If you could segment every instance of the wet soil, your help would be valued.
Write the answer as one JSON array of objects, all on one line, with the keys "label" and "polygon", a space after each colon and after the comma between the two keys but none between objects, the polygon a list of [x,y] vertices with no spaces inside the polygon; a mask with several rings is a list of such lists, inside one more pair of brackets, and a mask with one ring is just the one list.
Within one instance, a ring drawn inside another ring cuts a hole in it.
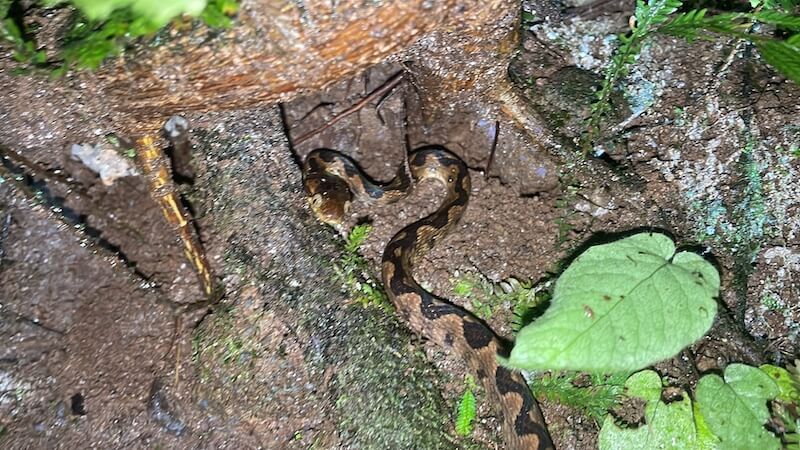
[{"label": "wet soil", "polygon": [[[592,163],[604,167],[604,173],[566,165],[558,157],[526,144],[532,138],[494,107],[478,108],[486,98],[477,94],[470,110],[429,104],[421,92],[438,89],[397,63],[383,63],[359,76],[282,105],[189,114],[195,180],[179,186],[223,294],[221,300],[208,304],[175,231],[163,218],[140,174],[103,178],[72,152],[72,144],[101,145],[135,170],[120,130],[98,96],[74,73],[55,83],[36,76],[11,76],[11,59],[0,60],[1,103],[0,244],[0,367],[0,442],[6,448],[501,448],[494,408],[479,401],[477,432],[469,441],[455,436],[452,423],[467,371],[462,362],[409,334],[397,318],[381,309],[352,305],[332,266],[342,255],[337,235],[313,219],[303,200],[298,163],[313,148],[334,148],[350,155],[375,179],[387,182],[395,175],[408,149],[431,143],[445,145],[468,162],[473,183],[470,205],[458,228],[421,261],[418,279],[432,291],[470,309],[471,303],[453,292],[454,280],[468,275],[494,282],[510,278],[537,281],[562,268],[561,263],[583,245],[639,229],[659,229],[714,259],[722,274],[722,311],[710,335],[656,369],[674,386],[690,388],[703,372],[719,370],[730,362],[783,363],[800,353],[798,175],[800,159],[788,150],[800,140],[800,88],[779,78],[741,43],[719,41],[691,44],[661,37],[642,54],[609,125],[619,129]],[[578,136],[591,96],[576,95],[595,85],[609,51],[608,36],[624,29],[627,12],[613,9],[569,16],[545,4],[538,16],[551,18],[523,29],[523,46],[510,71],[540,113],[567,142]],[[356,212],[351,221],[371,221],[374,229],[361,251],[376,270],[384,244],[402,227],[435,209],[443,192],[429,183],[398,204]],[[594,448],[598,425],[570,408],[544,401],[543,410],[558,448]],[[402,71],[405,80],[345,118],[293,146],[293,139],[323,126]],[[512,305],[504,303],[486,320],[499,334],[511,337]]]}]

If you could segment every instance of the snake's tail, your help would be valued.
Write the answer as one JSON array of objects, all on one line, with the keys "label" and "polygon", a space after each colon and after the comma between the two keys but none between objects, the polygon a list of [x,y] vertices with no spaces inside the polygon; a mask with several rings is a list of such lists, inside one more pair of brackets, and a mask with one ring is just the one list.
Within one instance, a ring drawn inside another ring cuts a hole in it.
[{"label": "snake's tail", "polygon": [[504,352],[504,345],[488,327],[468,312],[421,289],[414,280],[407,275],[401,266],[396,266],[390,261],[384,261],[384,280],[392,284],[388,292],[399,313],[415,332],[463,358],[486,392],[490,404],[499,406],[503,421],[503,432],[507,448],[513,450],[532,449],[541,450],[553,448],[542,414],[524,379],[520,373],[498,365],[497,356]]},{"label": "snake's tail", "polygon": [[[491,340],[489,344],[478,350],[473,348],[463,354],[468,364],[479,380],[492,404],[499,405],[502,414],[504,438],[508,449],[552,449],[553,445],[547,431],[542,413],[522,374],[499,365],[496,359],[503,346],[492,331],[480,322],[474,322],[472,334],[480,334]],[[470,320],[468,319],[463,321],[465,331]],[[479,325],[483,330],[477,332]]]}]

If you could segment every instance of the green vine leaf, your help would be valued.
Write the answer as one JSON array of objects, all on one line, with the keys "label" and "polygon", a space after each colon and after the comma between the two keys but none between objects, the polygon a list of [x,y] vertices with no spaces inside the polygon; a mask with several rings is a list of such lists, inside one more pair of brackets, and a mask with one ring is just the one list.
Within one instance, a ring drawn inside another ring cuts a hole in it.
[{"label": "green vine leaf", "polygon": [[521,330],[507,363],[511,367],[533,370],[581,370],[593,372],[613,372],[634,371],[670,357],[702,336],[710,327],[716,314],[719,285],[719,275],[714,267],[697,254],[686,252],[675,253],[675,245],[666,235],[654,233],[641,233],[609,244],[593,246],[577,257],[557,281],[551,305],[542,317]]},{"label": "green vine leaf", "polygon": [[770,416],[766,401],[776,398],[780,393],[780,388],[767,373],[757,368],[741,364],[732,364],[725,369],[724,379],[716,375],[706,375],[698,382],[696,393],[698,408],[709,428],[721,441],[720,448],[733,449],[755,449],[766,450],[779,449],[781,445],[780,440],[765,429],[764,425]]}]

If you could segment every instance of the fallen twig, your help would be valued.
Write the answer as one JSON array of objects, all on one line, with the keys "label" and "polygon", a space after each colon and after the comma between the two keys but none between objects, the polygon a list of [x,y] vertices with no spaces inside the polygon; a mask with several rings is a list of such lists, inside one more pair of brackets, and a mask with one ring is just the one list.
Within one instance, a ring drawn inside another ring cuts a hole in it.
[{"label": "fallen twig", "polygon": [[403,72],[399,72],[390,78],[382,85],[363,98],[353,105],[336,115],[321,126],[302,135],[296,139],[292,139],[292,145],[297,146],[321,132],[329,128],[337,122],[359,110],[374,99],[382,96],[396,87],[402,80],[404,75]]}]

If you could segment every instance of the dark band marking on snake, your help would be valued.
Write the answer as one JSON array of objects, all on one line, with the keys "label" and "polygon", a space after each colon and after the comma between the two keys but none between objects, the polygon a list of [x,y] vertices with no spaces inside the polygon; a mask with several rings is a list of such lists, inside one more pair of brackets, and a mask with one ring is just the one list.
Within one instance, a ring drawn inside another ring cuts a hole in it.
[{"label": "dark band marking on snake", "polygon": [[[464,359],[483,386],[491,402],[502,415],[506,449],[549,449],[553,447],[540,410],[521,374],[498,365],[497,356],[508,354],[508,347],[490,328],[470,313],[423,289],[413,278],[413,269],[419,257],[427,252],[454,227],[465,211],[471,186],[468,170],[461,159],[441,147],[428,147],[410,154],[409,169],[416,183],[429,179],[437,180],[445,185],[447,193],[438,210],[429,216],[407,226],[395,235],[386,246],[382,259],[382,279],[388,295],[400,315],[412,330],[445,348],[451,348]],[[352,160],[333,150],[320,149],[309,153],[304,165],[304,184],[312,210],[324,222],[340,230],[352,201],[393,201],[406,195],[412,181],[402,170],[390,184],[382,187],[366,178]]]}]

